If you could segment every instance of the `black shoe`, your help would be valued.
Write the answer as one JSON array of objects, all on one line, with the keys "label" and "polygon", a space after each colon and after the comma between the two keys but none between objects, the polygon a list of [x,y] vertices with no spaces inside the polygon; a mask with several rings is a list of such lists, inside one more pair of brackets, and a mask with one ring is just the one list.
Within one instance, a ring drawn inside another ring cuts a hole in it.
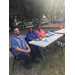
[{"label": "black shoe", "polygon": [[37,63],[37,64],[41,62],[37,60],[36,61],[32,61],[32,63]]},{"label": "black shoe", "polygon": [[25,64],[26,69],[31,69],[32,68],[30,64],[26,65]]}]

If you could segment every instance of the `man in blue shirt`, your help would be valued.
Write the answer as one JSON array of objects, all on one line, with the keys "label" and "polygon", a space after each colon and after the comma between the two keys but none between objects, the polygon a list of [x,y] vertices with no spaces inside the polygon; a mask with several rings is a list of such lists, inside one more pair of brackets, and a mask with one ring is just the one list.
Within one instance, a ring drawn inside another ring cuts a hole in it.
[{"label": "man in blue shirt", "polygon": [[29,46],[26,42],[24,38],[25,37],[19,36],[19,34],[20,32],[18,28],[15,28],[13,32],[15,34],[12,38],[10,42],[11,42],[12,50],[12,51],[14,54],[16,56],[21,59],[25,61],[25,66],[27,69],[31,69],[30,60],[30,54],[29,53],[31,52],[33,57],[33,59],[32,57],[33,62],[37,63],[39,62],[36,62],[36,49],[35,51],[31,50]]},{"label": "man in blue shirt", "polygon": [[31,33],[29,31],[27,34],[27,42],[30,42],[28,41],[34,40],[39,41],[37,40],[38,36],[34,31],[31,35]]},{"label": "man in blue shirt", "polygon": [[37,37],[38,38],[41,40],[39,36],[34,32],[33,32],[32,28],[29,28],[29,30],[27,34],[26,33],[27,41],[28,42],[32,40],[34,40],[38,41]]}]

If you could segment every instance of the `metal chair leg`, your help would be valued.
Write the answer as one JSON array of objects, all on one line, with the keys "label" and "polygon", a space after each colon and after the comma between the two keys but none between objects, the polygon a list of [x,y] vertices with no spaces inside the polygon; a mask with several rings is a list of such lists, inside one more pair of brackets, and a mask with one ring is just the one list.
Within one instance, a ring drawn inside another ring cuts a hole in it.
[{"label": "metal chair leg", "polygon": [[26,63],[21,62],[20,58],[19,61],[24,67],[25,65],[24,64]]},{"label": "metal chair leg", "polygon": [[16,57],[14,55],[13,65],[12,70],[14,70],[14,68]]},{"label": "metal chair leg", "polygon": [[15,61],[14,59],[13,64],[12,70],[14,70]]}]

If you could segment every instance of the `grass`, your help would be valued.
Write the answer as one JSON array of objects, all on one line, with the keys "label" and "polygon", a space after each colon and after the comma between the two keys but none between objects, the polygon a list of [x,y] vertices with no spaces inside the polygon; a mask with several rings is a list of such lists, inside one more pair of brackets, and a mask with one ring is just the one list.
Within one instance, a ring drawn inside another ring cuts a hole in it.
[{"label": "grass", "polygon": [[[40,60],[40,64],[35,64],[31,63],[32,67],[33,68],[29,70],[24,67],[20,62],[17,62],[15,65],[14,70],[12,70],[13,60],[13,56],[9,58],[9,75],[65,75],[65,55],[63,55],[60,48],[56,48],[58,49],[53,53],[51,52],[54,50],[55,46],[52,44],[50,49],[49,49],[46,51],[44,51],[44,54],[46,58],[47,62],[46,64],[43,58],[41,58],[37,57],[37,60]],[[45,33],[46,33],[51,30],[53,29],[44,29]],[[26,31],[22,31],[21,34],[26,34],[24,32]],[[65,54],[65,47],[63,47],[64,52]],[[55,31],[58,29],[54,29]],[[61,40],[60,38],[59,40]]]},{"label": "grass", "polygon": [[[47,62],[46,64],[43,58],[41,58],[37,57],[38,60],[40,60],[40,64],[35,64],[31,63],[32,67],[33,68],[29,70],[24,67],[20,62],[17,62],[15,65],[14,70],[12,70],[13,58],[14,57],[9,58],[9,75],[65,75],[65,55],[63,55],[59,47],[53,54],[52,52],[55,46],[53,44],[50,49],[47,50],[49,51],[44,51],[44,54],[46,58]],[[63,47],[64,52],[65,54],[65,47]]]}]

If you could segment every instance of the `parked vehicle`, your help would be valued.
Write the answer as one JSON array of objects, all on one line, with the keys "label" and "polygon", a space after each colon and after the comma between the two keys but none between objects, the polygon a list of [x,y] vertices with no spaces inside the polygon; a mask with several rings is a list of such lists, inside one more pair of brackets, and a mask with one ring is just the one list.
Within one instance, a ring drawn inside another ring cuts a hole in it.
[{"label": "parked vehicle", "polygon": [[59,19],[54,21],[53,23],[65,22],[66,21],[62,18]]},{"label": "parked vehicle", "polygon": [[59,20],[55,20],[55,21],[52,22],[54,23],[59,23],[60,21]]},{"label": "parked vehicle", "polygon": [[48,20],[48,23],[51,23],[51,20]]},{"label": "parked vehicle", "polygon": [[32,26],[33,24],[33,22],[29,22],[25,24],[27,24],[27,26]]},{"label": "parked vehicle", "polygon": [[15,27],[20,28],[26,28],[27,25],[24,23],[17,23],[13,26]]},{"label": "parked vehicle", "polygon": [[46,21],[42,21],[41,24],[42,25],[48,24],[48,22]]},{"label": "parked vehicle", "polygon": [[38,25],[41,25],[41,22],[37,21],[34,21],[32,24],[36,29]]}]

